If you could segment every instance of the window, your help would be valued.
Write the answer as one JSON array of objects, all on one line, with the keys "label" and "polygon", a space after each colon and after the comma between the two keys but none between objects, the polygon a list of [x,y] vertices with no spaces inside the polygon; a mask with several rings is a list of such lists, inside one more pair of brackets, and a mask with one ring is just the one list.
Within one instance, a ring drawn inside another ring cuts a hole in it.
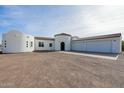
[{"label": "window", "polygon": [[5,47],[6,49],[6,39],[4,42]]},{"label": "window", "polygon": [[28,47],[28,41],[26,41],[26,47]]},{"label": "window", "polygon": [[49,43],[49,47],[52,47],[52,43]]},{"label": "window", "polygon": [[30,45],[30,47],[33,47],[33,42],[31,42]]},{"label": "window", "polygon": [[39,42],[39,47],[44,47],[44,42]]},{"label": "window", "polygon": [[41,47],[41,42],[39,42],[39,47]]},{"label": "window", "polygon": [[44,43],[42,42],[41,46],[44,47]]}]

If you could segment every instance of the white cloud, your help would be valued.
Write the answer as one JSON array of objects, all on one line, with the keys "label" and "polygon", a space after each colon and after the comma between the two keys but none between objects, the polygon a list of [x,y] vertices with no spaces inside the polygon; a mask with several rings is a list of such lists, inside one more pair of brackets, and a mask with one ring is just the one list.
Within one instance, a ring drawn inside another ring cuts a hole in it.
[{"label": "white cloud", "polygon": [[[70,20],[74,20],[73,21],[69,21],[71,22],[67,24],[67,22],[65,23],[66,25],[62,27],[59,27],[63,30],[61,31],[66,31],[71,34],[75,35],[84,36],[84,37],[87,36],[100,35],[104,34],[117,33],[121,32],[123,35],[124,36],[124,6],[85,6],[87,7],[80,8],[80,12],[74,15],[73,16]],[[124,39],[124,37],[122,38]]]},{"label": "white cloud", "polygon": [[[78,6],[74,6],[76,9],[76,11],[75,11],[70,14],[63,14],[56,17],[57,16],[53,13],[58,13],[56,8],[52,13],[51,15],[45,16],[42,12],[44,11],[39,12],[38,8],[33,10],[30,9],[30,11],[25,11],[25,9],[20,6],[5,6],[10,10],[3,16],[7,16],[20,21],[23,21],[25,32],[35,34],[39,34],[43,33],[51,35],[51,36],[57,33],[64,32],[82,37],[97,35],[113,33],[121,32],[123,35],[124,37],[124,6]],[[1,23],[0,21],[0,25],[10,25],[10,23],[6,21],[2,21]],[[35,10],[37,11],[35,14]],[[49,11],[47,12],[50,12],[50,8]]]},{"label": "white cloud", "polygon": [[6,20],[0,20],[0,26],[4,27],[9,26],[12,24],[10,23]]}]

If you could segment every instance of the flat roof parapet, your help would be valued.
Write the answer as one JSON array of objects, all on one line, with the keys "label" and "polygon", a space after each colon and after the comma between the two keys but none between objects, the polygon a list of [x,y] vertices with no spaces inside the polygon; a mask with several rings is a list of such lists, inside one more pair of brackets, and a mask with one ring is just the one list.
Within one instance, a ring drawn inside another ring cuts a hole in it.
[{"label": "flat roof parapet", "polygon": [[117,34],[113,34],[103,35],[90,37],[80,38],[76,40],[73,41],[87,40],[102,39],[109,38],[117,37],[121,37],[121,33],[115,33]]}]

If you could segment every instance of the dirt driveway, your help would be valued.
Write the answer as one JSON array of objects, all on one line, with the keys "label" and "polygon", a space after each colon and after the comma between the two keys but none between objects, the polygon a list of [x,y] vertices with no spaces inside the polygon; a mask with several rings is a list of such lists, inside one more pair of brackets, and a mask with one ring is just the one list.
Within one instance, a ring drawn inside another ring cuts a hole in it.
[{"label": "dirt driveway", "polygon": [[118,60],[112,60],[96,58],[88,57],[84,56],[67,54],[63,53],[53,52],[43,52],[39,53],[33,52],[35,53],[30,53],[10,54],[1,54],[0,57],[0,87],[33,87],[31,88],[37,87],[41,87],[39,88],[46,87],[75,87],[73,88],[82,87],[124,87],[124,54],[121,54]]}]

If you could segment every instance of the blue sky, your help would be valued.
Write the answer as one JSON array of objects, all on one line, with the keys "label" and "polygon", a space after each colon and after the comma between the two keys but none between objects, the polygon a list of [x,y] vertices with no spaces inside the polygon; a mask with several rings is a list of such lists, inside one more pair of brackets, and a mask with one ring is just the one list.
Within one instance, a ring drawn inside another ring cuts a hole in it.
[{"label": "blue sky", "polygon": [[121,32],[124,36],[124,6],[85,6],[87,5],[79,6],[65,6],[67,5],[61,6],[58,5],[54,6],[48,6],[42,5],[40,6],[35,5],[31,6],[0,6],[0,39],[1,41],[2,33],[12,30],[17,30],[36,36],[48,36],[52,37],[55,34],[63,32],[71,34],[75,36],[85,37],[89,36],[93,36],[98,35],[116,33]]}]

